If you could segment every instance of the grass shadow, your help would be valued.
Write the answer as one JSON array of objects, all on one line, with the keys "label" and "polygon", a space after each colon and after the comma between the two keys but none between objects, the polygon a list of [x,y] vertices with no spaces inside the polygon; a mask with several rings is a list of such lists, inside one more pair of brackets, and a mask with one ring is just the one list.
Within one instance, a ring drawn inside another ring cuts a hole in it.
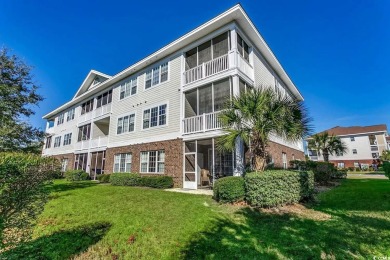
[{"label": "grass shadow", "polygon": [[100,223],[97,223],[90,225],[81,226],[70,230],[56,232],[50,235],[44,236],[28,242],[21,244],[14,248],[4,252],[0,255],[0,259],[68,259],[82,252],[86,251],[88,247],[97,243],[107,232],[111,226],[111,224],[104,222]]},{"label": "grass shadow", "polygon": [[377,219],[369,217],[352,217],[345,215],[338,215],[336,220],[319,221],[301,218],[290,214],[278,215],[260,212],[250,207],[239,210],[236,214],[236,218],[224,218],[216,219],[205,232],[198,233],[191,239],[182,252],[183,259],[297,259],[350,258],[372,257],[373,252],[385,254],[388,249],[382,246],[390,244],[390,238],[388,230],[390,230],[390,221]]},{"label": "grass shadow", "polygon": [[90,181],[70,182],[65,182],[65,181],[61,183],[54,183],[47,186],[47,188],[50,193],[53,192],[63,192],[78,189],[80,189],[92,187],[98,185],[98,183]]}]

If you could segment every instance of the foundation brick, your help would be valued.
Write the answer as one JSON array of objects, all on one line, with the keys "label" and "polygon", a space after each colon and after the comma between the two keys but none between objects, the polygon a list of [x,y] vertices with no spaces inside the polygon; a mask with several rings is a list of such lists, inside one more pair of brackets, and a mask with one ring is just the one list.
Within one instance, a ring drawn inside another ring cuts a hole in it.
[{"label": "foundation brick", "polygon": [[72,170],[74,165],[74,160],[75,156],[74,153],[69,153],[65,154],[55,155],[50,156],[53,157],[57,159],[61,162],[63,158],[64,159],[68,159],[68,164],[66,170]]}]

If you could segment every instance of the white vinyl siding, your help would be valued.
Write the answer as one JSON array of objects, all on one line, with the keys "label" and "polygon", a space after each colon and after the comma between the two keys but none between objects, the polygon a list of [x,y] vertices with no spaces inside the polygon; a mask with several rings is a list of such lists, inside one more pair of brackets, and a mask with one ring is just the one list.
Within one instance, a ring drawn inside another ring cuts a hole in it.
[{"label": "white vinyl siding", "polygon": [[135,95],[137,92],[137,83],[138,77],[134,77],[121,84],[120,89],[120,99],[123,99],[127,97]]},{"label": "white vinyl siding", "polygon": [[168,80],[168,62],[166,62],[162,64],[151,69],[146,72],[145,83],[145,89],[147,89],[151,87],[159,84]]},{"label": "white vinyl siding", "polygon": [[71,143],[72,133],[69,133],[64,135],[64,140],[63,144],[64,146],[66,145],[70,145]]},{"label": "white vinyl siding", "polygon": [[132,154],[130,153],[123,153],[121,154],[116,154],[114,158],[114,168],[113,172],[131,172],[132,156]]},{"label": "white vinyl siding", "polygon": [[153,151],[141,152],[141,163],[140,172],[143,173],[162,173],[164,172],[165,164],[165,153],[164,149],[159,151]]},{"label": "white vinyl siding", "polygon": [[166,104],[158,106],[148,109],[144,110],[143,115],[143,129],[147,129],[152,127],[161,126],[166,124],[166,120],[167,106]]},{"label": "white vinyl siding", "polygon": [[134,113],[123,117],[118,118],[117,125],[117,134],[120,134],[128,132],[133,132],[135,128],[135,115]]}]

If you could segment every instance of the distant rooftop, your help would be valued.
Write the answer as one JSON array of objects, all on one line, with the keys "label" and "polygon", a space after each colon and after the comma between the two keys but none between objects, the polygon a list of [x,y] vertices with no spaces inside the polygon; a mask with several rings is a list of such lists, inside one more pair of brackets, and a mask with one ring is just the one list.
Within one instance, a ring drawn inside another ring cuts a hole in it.
[{"label": "distant rooftop", "polygon": [[378,132],[387,132],[387,125],[385,124],[379,124],[381,125],[363,126],[353,126],[347,127],[337,126],[321,132],[321,133],[326,132],[327,132],[332,135],[348,135],[365,133]]}]

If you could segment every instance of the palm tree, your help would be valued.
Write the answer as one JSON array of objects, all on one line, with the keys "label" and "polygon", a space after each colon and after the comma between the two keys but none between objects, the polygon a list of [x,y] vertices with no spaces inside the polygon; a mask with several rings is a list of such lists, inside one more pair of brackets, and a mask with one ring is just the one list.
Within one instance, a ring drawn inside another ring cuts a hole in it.
[{"label": "palm tree", "polygon": [[333,154],[342,155],[348,151],[347,147],[345,143],[338,137],[334,135],[329,135],[328,131],[322,133],[316,134],[309,139],[308,144],[308,148],[311,150],[316,150],[319,156],[322,153],[325,162],[329,162],[329,155],[335,155]]},{"label": "palm tree", "polygon": [[264,171],[266,164],[267,152],[267,148],[271,135],[275,135],[280,137],[287,141],[295,142],[299,141],[310,132],[309,119],[302,101],[294,100],[270,88],[257,88],[232,98],[226,105],[226,109],[221,112],[220,118],[225,134],[217,139],[217,148],[222,151],[232,151],[235,147],[236,141],[239,137],[249,148],[254,159],[251,163],[255,171]]}]

